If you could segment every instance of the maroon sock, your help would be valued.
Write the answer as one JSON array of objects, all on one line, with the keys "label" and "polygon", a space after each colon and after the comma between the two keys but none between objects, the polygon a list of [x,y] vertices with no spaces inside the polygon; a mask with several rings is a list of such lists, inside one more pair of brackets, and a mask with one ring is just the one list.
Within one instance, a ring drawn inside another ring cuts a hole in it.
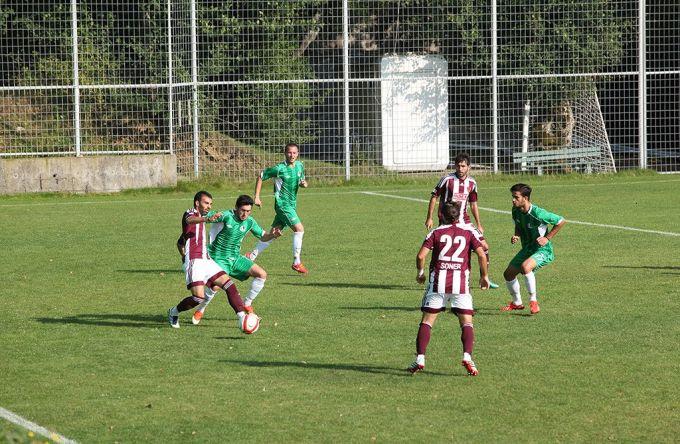
[{"label": "maroon sock", "polygon": [[239,312],[244,311],[244,306],[242,298],[237,289],[233,281],[229,280],[222,287],[227,294],[228,301],[235,313]]},{"label": "maroon sock", "polygon": [[474,331],[473,324],[466,323],[462,327],[461,337],[461,341],[463,345],[463,352],[472,355],[473,346],[474,342]]},{"label": "maroon sock", "polygon": [[425,354],[428,345],[430,340],[431,334],[431,326],[425,323],[421,323],[418,331],[416,343],[416,350],[417,354]]},{"label": "maroon sock", "polygon": [[196,301],[193,296],[189,296],[185,298],[177,305],[177,309],[179,313],[180,312],[186,311],[199,305],[199,302]]}]

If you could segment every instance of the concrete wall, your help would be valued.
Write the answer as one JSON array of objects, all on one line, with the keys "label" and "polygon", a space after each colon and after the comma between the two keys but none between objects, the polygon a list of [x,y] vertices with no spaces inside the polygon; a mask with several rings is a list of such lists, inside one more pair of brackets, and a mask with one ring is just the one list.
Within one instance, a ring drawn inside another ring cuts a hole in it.
[{"label": "concrete wall", "polygon": [[9,194],[39,192],[110,192],[134,188],[174,186],[177,182],[176,156],[167,154],[159,155],[131,155],[109,156],[25,158],[0,159],[0,194]]}]

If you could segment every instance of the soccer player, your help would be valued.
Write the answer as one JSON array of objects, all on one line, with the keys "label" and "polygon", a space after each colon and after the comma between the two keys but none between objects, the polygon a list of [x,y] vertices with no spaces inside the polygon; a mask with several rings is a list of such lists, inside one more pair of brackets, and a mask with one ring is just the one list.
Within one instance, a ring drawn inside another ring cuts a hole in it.
[{"label": "soccer player", "polygon": [[168,310],[168,323],[174,328],[179,328],[179,313],[195,307],[205,299],[205,286],[217,291],[221,288],[225,290],[229,303],[241,322],[245,314],[244,303],[234,284],[226,273],[210,257],[207,250],[207,236],[205,223],[217,220],[217,215],[207,216],[212,206],[212,195],[205,191],[199,191],[194,197],[194,207],[184,212],[182,219],[182,234],[179,238],[184,241],[184,245],[180,247],[178,240],[178,249],[184,253],[184,265],[187,289],[191,290],[191,295],[183,299],[175,306]]},{"label": "soccer player", "polygon": [[[511,243],[516,244],[520,239],[522,248],[510,262],[504,273],[507,287],[513,299],[507,306],[502,307],[501,311],[524,310],[520,293],[520,286],[516,276],[521,272],[524,276],[530,299],[530,310],[531,314],[537,314],[540,310],[536,294],[536,280],[534,272],[550,263],[554,260],[554,256],[551,239],[556,235],[566,222],[564,218],[543,209],[531,203],[530,198],[532,190],[530,186],[519,182],[510,188],[512,196],[512,216],[515,226],[514,234],[511,238]],[[548,225],[553,225],[549,232]]]},{"label": "soccer player", "polygon": [[[293,234],[292,244],[293,254],[293,263],[291,268],[300,274],[306,274],[309,270],[301,263],[301,255],[304,227],[296,211],[298,187],[306,188],[308,185],[305,178],[304,165],[298,158],[299,154],[299,146],[294,143],[288,143],[285,148],[285,161],[274,166],[263,170],[257,180],[255,190],[254,202],[259,208],[262,203],[260,197],[261,188],[264,180],[274,178],[275,198],[275,218],[270,226],[282,230],[286,227],[291,227]],[[270,245],[271,241],[261,240],[247,256],[253,260]]]},{"label": "soccer player", "polygon": [[[441,226],[442,222],[442,209],[445,202],[452,201],[459,202],[461,206],[460,214],[455,222],[457,224],[470,224],[470,218],[467,209],[469,204],[470,210],[476,221],[476,230],[483,235],[484,229],[481,221],[477,202],[478,200],[478,192],[476,180],[469,175],[470,163],[470,156],[466,153],[462,153],[457,155],[454,161],[455,165],[455,172],[442,177],[431,193],[431,197],[428,207],[425,225],[428,230],[431,230],[433,226],[433,212],[438,199],[439,199],[438,221]],[[484,248],[488,259],[488,253],[489,247],[485,240],[483,240]],[[498,285],[490,281],[490,288],[498,288]],[[470,225],[473,230],[474,226]]]},{"label": "soccer player", "polygon": [[480,287],[483,291],[489,287],[487,263],[484,251],[484,246],[477,232],[468,224],[454,224],[460,215],[460,203],[446,202],[439,208],[443,224],[428,233],[416,258],[417,282],[422,284],[426,281],[424,269],[425,258],[431,250],[432,254],[429,269],[429,281],[423,297],[421,306],[422,316],[416,340],[416,359],[407,370],[413,374],[424,369],[426,349],[430,340],[431,330],[439,313],[445,311],[447,303],[451,303],[452,312],[457,315],[461,329],[461,339],[463,346],[462,364],[469,375],[475,376],[479,373],[472,358],[474,340],[473,317],[474,313],[472,297],[469,286],[470,262],[471,251],[477,253],[480,271]]},{"label": "soccer player", "polygon": [[[253,200],[249,195],[242,195],[237,198],[234,209],[216,213],[209,213],[209,217],[215,217],[210,233],[211,242],[208,248],[208,252],[215,262],[230,276],[241,281],[253,277],[250,290],[244,301],[244,310],[249,313],[253,312],[252,304],[263,288],[267,277],[266,271],[250,259],[240,254],[240,248],[245,235],[250,232],[261,241],[269,241],[281,236],[281,229],[273,227],[271,231],[266,233],[251,216]],[[201,318],[205,309],[205,305],[199,310]]]}]

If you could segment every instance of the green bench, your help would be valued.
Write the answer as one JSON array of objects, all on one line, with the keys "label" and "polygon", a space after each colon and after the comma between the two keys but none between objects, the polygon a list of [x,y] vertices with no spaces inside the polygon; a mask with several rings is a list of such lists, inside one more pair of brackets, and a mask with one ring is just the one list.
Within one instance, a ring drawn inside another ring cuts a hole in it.
[{"label": "green bench", "polygon": [[530,169],[536,169],[538,175],[542,175],[545,167],[562,167],[569,166],[586,173],[592,173],[593,169],[592,167],[593,163],[597,162],[601,155],[601,150],[597,147],[582,147],[580,148],[568,148],[553,150],[546,150],[526,152],[517,152],[513,153],[513,162],[524,165]]}]

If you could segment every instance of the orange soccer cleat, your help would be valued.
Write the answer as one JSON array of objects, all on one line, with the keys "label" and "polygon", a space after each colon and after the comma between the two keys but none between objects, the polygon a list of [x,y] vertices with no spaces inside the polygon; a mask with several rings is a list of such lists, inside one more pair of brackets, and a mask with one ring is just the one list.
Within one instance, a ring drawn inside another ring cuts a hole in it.
[{"label": "orange soccer cleat", "polygon": [[297,264],[293,264],[291,267],[293,270],[297,272],[302,274],[306,274],[308,273],[308,269],[301,263]]},{"label": "orange soccer cleat", "polygon": [[473,361],[471,360],[463,360],[462,362],[462,366],[465,367],[466,370],[469,376],[477,376],[479,373]]},{"label": "orange soccer cleat", "polygon": [[525,308],[524,305],[517,305],[512,302],[511,302],[507,305],[502,307],[501,310],[501,311],[505,311],[522,310]]},{"label": "orange soccer cleat", "polygon": [[247,306],[243,305],[245,306],[243,307],[245,312],[248,313],[253,313],[254,311],[251,305]]},{"label": "orange soccer cleat", "polygon": [[540,312],[540,308],[537,301],[530,301],[530,310],[531,314],[536,314]]}]

